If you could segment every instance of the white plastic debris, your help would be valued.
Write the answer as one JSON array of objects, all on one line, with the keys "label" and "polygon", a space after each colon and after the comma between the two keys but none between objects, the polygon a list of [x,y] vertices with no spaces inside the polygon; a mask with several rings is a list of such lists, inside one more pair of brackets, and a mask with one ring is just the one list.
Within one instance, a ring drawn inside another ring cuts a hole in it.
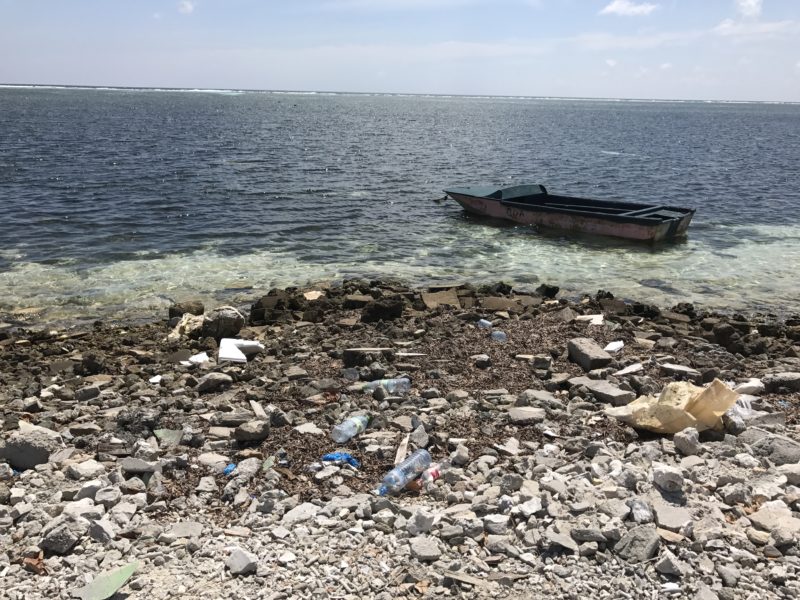
[{"label": "white plastic debris", "polygon": [[264,350],[264,345],[257,341],[249,340],[243,340],[231,338],[222,338],[219,345],[218,362],[229,361],[227,362],[247,363],[247,355],[258,353]]},{"label": "white plastic debris", "polygon": [[206,352],[202,352],[192,356],[186,361],[182,361],[182,364],[186,363],[199,365],[210,360]]},{"label": "white plastic debris", "polygon": [[604,321],[604,314],[591,314],[589,315],[579,315],[576,317],[576,321],[588,321],[590,325],[603,325]]},{"label": "white plastic debris", "polygon": [[149,379],[149,382],[153,384],[157,384],[161,382],[162,378],[162,376],[160,375],[155,375]]},{"label": "white plastic debris", "polygon": [[611,353],[615,353],[621,350],[624,346],[624,342],[620,340],[616,340],[618,341],[613,341],[606,345],[604,348],[605,351]]},{"label": "white plastic debris", "polygon": [[303,295],[306,300],[312,301],[316,300],[325,295],[322,291],[313,290],[304,293]]}]

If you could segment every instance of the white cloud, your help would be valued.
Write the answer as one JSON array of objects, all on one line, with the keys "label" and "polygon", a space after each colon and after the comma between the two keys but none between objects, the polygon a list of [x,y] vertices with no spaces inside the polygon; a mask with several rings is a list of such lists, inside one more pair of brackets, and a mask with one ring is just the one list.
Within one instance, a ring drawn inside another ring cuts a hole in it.
[{"label": "white cloud", "polygon": [[763,0],[736,0],[737,12],[745,17],[757,17],[761,14],[762,8]]},{"label": "white cloud", "polygon": [[618,64],[616,60],[614,59],[606,59],[605,62],[609,67],[613,68]]},{"label": "white cloud", "polygon": [[795,33],[800,29],[800,23],[791,20],[768,22],[738,22],[731,19],[726,19],[714,28],[712,32],[721,36],[741,38],[750,38],[781,35]]},{"label": "white cloud", "polygon": [[162,17],[161,13],[157,12],[156,12],[151,16],[156,20],[160,20]]},{"label": "white cloud", "polygon": [[181,0],[178,5],[178,11],[182,14],[190,14],[194,12],[195,8],[195,3],[190,0]]},{"label": "white cloud", "polygon": [[643,33],[632,35],[617,35],[606,33],[588,33],[575,36],[569,40],[586,48],[599,51],[617,49],[647,49],[670,45],[684,45],[703,36],[703,31],[684,31],[682,32],[665,32]]},{"label": "white cloud", "polygon": [[666,63],[662,63],[659,68],[662,70],[667,70],[671,69],[673,65],[669,62],[664,62]]},{"label": "white cloud", "polygon": [[637,3],[632,0],[611,0],[613,1],[602,9],[599,14],[604,15],[635,16],[642,16],[650,14],[660,6],[658,5],[645,2]]}]

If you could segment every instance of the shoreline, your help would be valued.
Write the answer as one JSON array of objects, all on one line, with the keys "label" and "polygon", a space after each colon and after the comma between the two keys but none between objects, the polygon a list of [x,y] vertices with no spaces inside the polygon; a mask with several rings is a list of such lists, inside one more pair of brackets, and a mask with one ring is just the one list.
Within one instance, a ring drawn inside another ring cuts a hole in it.
[{"label": "shoreline", "polygon": [[[134,312],[121,309],[110,311],[105,307],[93,316],[79,317],[77,309],[72,316],[39,321],[44,309],[25,308],[0,311],[0,331],[57,329],[70,330],[91,328],[92,324],[99,321],[121,327],[136,327],[162,322],[166,317],[153,314],[160,310],[166,314],[170,307],[183,302],[199,301],[208,306],[230,305],[246,313],[254,302],[270,292],[266,288],[246,287],[203,294],[178,294],[171,298],[164,296],[163,306],[138,309]],[[579,304],[582,300],[596,298],[598,293],[608,294],[615,298],[614,290],[601,290],[592,294],[585,290],[565,289],[547,283],[523,284],[518,286],[502,282],[477,284],[466,280],[434,283],[410,283],[404,280],[385,280],[355,276],[342,279],[324,280],[272,289],[313,290],[330,290],[336,293],[350,285],[374,281],[380,284],[387,283],[397,289],[419,294],[427,291],[446,288],[484,290],[497,285],[509,286],[515,294],[523,296],[535,296],[537,287],[542,285],[559,289],[557,299],[568,304]],[[800,319],[800,306],[794,307],[765,305],[759,308],[741,306],[722,309],[697,302],[678,301],[673,304],[667,302],[649,301],[643,295],[635,298],[627,297],[617,299],[629,306],[644,304],[656,307],[660,310],[671,311],[677,307],[691,305],[698,311],[710,316],[728,319],[738,316],[748,320],[770,322]]]}]

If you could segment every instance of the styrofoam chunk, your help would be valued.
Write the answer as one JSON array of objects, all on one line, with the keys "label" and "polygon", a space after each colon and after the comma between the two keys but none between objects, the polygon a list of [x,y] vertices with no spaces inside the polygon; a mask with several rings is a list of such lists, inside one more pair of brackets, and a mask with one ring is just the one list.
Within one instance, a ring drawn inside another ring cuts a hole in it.
[{"label": "styrofoam chunk", "polygon": [[615,353],[621,350],[624,346],[624,342],[620,340],[616,340],[618,341],[613,341],[606,345],[604,348],[605,351],[611,353]]},{"label": "styrofoam chunk", "polygon": [[205,351],[194,355],[189,358],[189,362],[193,364],[201,364],[209,361],[209,357]]}]

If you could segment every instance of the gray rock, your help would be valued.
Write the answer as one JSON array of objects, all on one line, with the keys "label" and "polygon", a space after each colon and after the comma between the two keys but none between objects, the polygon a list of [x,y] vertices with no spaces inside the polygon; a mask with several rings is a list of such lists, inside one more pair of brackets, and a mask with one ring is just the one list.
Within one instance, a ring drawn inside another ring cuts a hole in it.
[{"label": "gray rock", "polygon": [[602,368],[610,364],[613,359],[611,355],[606,352],[593,340],[589,338],[575,338],[568,341],[568,353],[571,360],[579,365],[587,372],[596,369]]},{"label": "gray rock", "polygon": [[118,503],[122,497],[122,493],[120,489],[112,486],[108,486],[98,490],[94,497],[95,503],[100,504],[108,510]]},{"label": "gray rock", "polygon": [[754,526],[762,530],[770,532],[780,528],[790,532],[800,532],[800,519],[795,518],[790,508],[781,500],[776,500],[764,503],[760,509],[748,517]]},{"label": "gray rock", "polygon": [[434,561],[439,559],[443,555],[438,542],[435,538],[428,536],[418,536],[411,539],[410,544],[411,552],[412,556],[422,561]]},{"label": "gray rock", "polygon": [[669,549],[665,549],[660,557],[654,566],[659,573],[679,577],[687,576],[691,574],[691,568],[685,563],[677,558]]},{"label": "gray rock", "polygon": [[171,526],[167,531],[167,533],[177,539],[184,538],[200,538],[203,532],[204,527],[201,523],[193,521],[182,521]]},{"label": "gray rock", "polygon": [[634,400],[637,396],[634,392],[621,389],[604,380],[594,380],[585,376],[572,378],[569,380],[570,386],[584,386],[594,395],[597,400],[617,406],[621,406],[626,405]]},{"label": "gray rock", "polygon": [[796,463],[794,464],[787,464],[779,466],[777,469],[780,474],[786,476],[788,485],[800,486],[800,463]]},{"label": "gray rock", "polygon": [[74,499],[79,500],[85,498],[89,498],[94,499],[98,491],[103,487],[103,483],[98,478],[84,483],[75,495]]},{"label": "gray rock", "polygon": [[209,311],[204,317],[201,332],[201,336],[206,337],[212,337],[217,339],[235,337],[246,323],[244,317],[236,308],[229,306],[223,306]]},{"label": "gray rock", "polygon": [[253,420],[239,425],[234,432],[234,437],[237,441],[244,442],[256,442],[264,440],[269,436],[270,430],[270,422],[262,420]]},{"label": "gray rock", "polygon": [[226,560],[226,565],[231,574],[236,575],[243,575],[256,572],[258,564],[258,558],[253,554],[235,546]]},{"label": "gray rock", "polygon": [[655,527],[646,525],[642,525],[634,528],[625,533],[614,547],[614,551],[622,558],[630,562],[639,563],[648,560],[657,554],[660,544],[660,539]]},{"label": "gray rock", "polygon": [[106,469],[102,464],[93,459],[89,459],[77,464],[70,465],[67,469],[67,475],[71,478],[76,480],[93,479],[105,473]]},{"label": "gray rock", "polygon": [[136,474],[153,473],[159,470],[159,462],[149,462],[138,458],[126,457],[119,461],[119,465],[123,472],[129,474]]},{"label": "gray rock", "polygon": [[36,432],[13,432],[0,446],[0,459],[5,459],[14,468],[20,470],[26,470],[48,462],[50,457],[60,446],[57,440],[45,434]]},{"label": "gray rock", "polygon": [[717,565],[716,569],[725,587],[735,587],[737,584],[741,575],[740,571],[733,565]]},{"label": "gray rock", "polygon": [[63,555],[68,553],[86,533],[90,527],[90,523],[87,519],[80,517],[58,517],[45,526],[43,536],[38,545],[44,551]]},{"label": "gray rock", "polygon": [[537,423],[543,421],[546,417],[546,412],[544,408],[528,407],[512,407],[508,412],[511,422],[518,425],[523,425]]},{"label": "gray rock", "polygon": [[81,388],[75,391],[74,397],[76,401],[85,402],[93,399],[99,396],[101,392],[100,387],[93,385]]},{"label": "gray rock", "polygon": [[286,512],[281,520],[282,525],[287,526],[307,521],[315,517],[321,508],[309,502],[305,502]]},{"label": "gray rock", "polygon": [[664,491],[671,493],[679,492],[682,489],[684,482],[682,471],[678,468],[661,463],[653,463],[653,483]]},{"label": "gray rock", "polygon": [[653,503],[653,509],[657,525],[664,529],[675,532],[679,532],[692,521],[691,513],[685,508],[677,506],[658,500]]},{"label": "gray rock", "polygon": [[783,388],[789,391],[800,391],[800,372],[782,372],[765,376],[762,380],[767,393],[773,393],[777,392]]},{"label": "gray rock", "polygon": [[575,554],[579,554],[579,545],[574,541],[570,535],[556,532],[549,529],[544,533],[544,539],[550,548],[555,547],[561,548],[569,550]]},{"label": "gray rock", "polygon": [[406,528],[410,535],[416,536],[430,531],[435,521],[435,515],[420,509],[415,511],[406,524]]},{"label": "gray rock", "polygon": [[699,433],[695,428],[689,427],[677,433],[673,437],[673,442],[677,451],[685,456],[698,455],[702,448],[699,439]]},{"label": "gray rock", "polygon": [[202,377],[199,381],[195,389],[200,393],[215,391],[221,388],[229,386],[233,383],[233,378],[229,375],[223,373],[213,372]]},{"label": "gray rock", "polygon": [[93,521],[90,525],[88,532],[89,536],[94,540],[103,544],[107,544],[116,539],[117,535],[116,528],[112,522],[105,518]]},{"label": "gray rock", "polygon": [[489,356],[485,354],[479,354],[469,357],[472,361],[474,366],[481,369],[486,369],[492,366],[492,362]]},{"label": "gray rock", "polygon": [[469,451],[467,447],[463,444],[459,444],[456,448],[456,450],[451,454],[450,458],[451,462],[454,466],[459,467],[466,466],[469,462]]}]

